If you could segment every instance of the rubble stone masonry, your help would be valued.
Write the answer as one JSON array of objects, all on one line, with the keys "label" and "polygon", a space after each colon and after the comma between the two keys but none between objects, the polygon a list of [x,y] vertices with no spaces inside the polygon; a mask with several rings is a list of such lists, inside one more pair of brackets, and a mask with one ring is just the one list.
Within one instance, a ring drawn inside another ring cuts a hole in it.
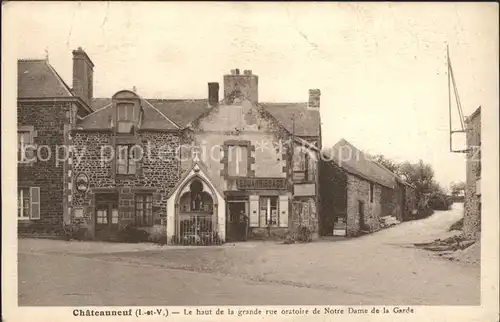
[{"label": "rubble stone masonry", "polygon": [[[179,162],[177,156],[180,139],[178,133],[166,132],[140,132],[137,137],[137,144],[141,146],[144,152],[142,159],[137,164],[136,174],[123,176],[115,173],[115,165],[113,161],[106,162],[101,160],[101,150],[103,146],[113,146],[112,132],[101,132],[77,131],[74,135],[74,143],[77,151],[74,156],[73,174],[74,178],[80,173],[85,173],[89,178],[89,190],[84,193],[74,190],[73,207],[82,208],[88,227],[93,225],[94,200],[95,193],[111,191],[119,194],[119,222],[121,226],[134,221],[134,193],[153,193],[153,210],[154,226],[148,229],[151,232],[161,230],[160,226],[164,226],[166,222],[167,196],[176,184],[180,177]],[[112,153],[110,148],[105,148],[107,161]]]},{"label": "rubble stone masonry", "polygon": [[56,168],[56,160],[57,146],[64,145],[64,124],[68,122],[68,117],[67,113],[70,109],[71,102],[18,102],[18,111],[17,116],[18,126],[33,126],[33,143],[39,147],[39,152],[35,153],[34,157],[40,157],[46,161],[38,160],[29,164],[18,163],[18,187],[40,187],[40,219],[32,220],[18,220],[18,231],[19,235],[30,234],[57,234],[62,230],[63,212],[63,165],[59,164]]},{"label": "rubble stone masonry", "polygon": [[468,150],[466,156],[466,183],[465,187],[464,220],[463,232],[465,236],[473,238],[479,238],[481,230],[481,199],[478,183],[481,177],[481,153],[480,149],[481,143],[481,119],[480,110],[476,110],[468,120],[466,137]]}]

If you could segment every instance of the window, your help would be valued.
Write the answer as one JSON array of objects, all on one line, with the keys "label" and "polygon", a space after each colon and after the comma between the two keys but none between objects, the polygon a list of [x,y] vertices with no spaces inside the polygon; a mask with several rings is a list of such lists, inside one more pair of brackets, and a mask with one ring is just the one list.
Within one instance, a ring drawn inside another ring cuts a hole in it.
[{"label": "window", "polygon": [[137,149],[132,145],[117,145],[116,156],[116,168],[117,174],[136,174],[136,161],[138,156],[137,153]]},{"label": "window", "polygon": [[315,181],[316,166],[316,162],[312,159],[307,150],[301,147],[295,149],[295,152],[293,156],[293,179],[297,181]]},{"label": "window", "polygon": [[32,132],[30,131],[18,131],[18,162],[25,163],[29,161],[26,159],[31,159],[33,156],[33,152],[34,152],[32,148],[29,148],[29,145],[32,145]]},{"label": "window", "polygon": [[374,188],[374,184],[372,183],[370,183],[369,190],[369,198],[371,203],[373,203]]},{"label": "window", "polygon": [[27,188],[23,187],[18,189],[18,219],[21,220],[36,219],[40,219],[40,192],[39,187],[33,187]]},{"label": "window", "polygon": [[153,224],[152,211],[152,195],[136,195],[135,200],[135,214],[136,224],[139,226],[150,226]]},{"label": "window", "polygon": [[131,103],[119,103],[117,106],[117,132],[120,133],[131,133],[133,128],[133,123],[135,119],[134,114],[134,105]]},{"label": "window", "polygon": [[18,219],[22,220],[25,219],[29,219],[30,217],[30,201],[29,188],[19,188],[18,191]]},{"label": "window", "polygon": [[228,175],[232,177],[242,177],[247,176],[248,172],[248,148],[245,146],[228,146]]},{"label": "window", "polygon": [[278,225],[279,221],[278,196],[268,196],[270,197],[260,196],[260,226],[262,227],[270,225],[274,226]]}]

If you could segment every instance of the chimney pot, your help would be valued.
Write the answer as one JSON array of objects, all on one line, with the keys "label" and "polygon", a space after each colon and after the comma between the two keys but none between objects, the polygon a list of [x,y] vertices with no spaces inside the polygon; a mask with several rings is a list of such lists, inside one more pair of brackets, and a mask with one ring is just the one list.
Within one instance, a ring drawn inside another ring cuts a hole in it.
[{"label": "chimney pot", "polygon": [[240,70],[238,68],[236,69],[235,70],[236,75],[239,75],[240,74]]},{"label": "chimney pot", "polygon": [[231,69],[231,75],[235,75],[236,74],[236,70],[235,69]]}]

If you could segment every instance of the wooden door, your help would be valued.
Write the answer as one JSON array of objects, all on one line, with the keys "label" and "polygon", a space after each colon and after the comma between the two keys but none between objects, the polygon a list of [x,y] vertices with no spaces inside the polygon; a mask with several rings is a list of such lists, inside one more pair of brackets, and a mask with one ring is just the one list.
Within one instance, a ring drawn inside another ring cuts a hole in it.
[{"label": "wooden door", "polygon": [[104,240],[113,239],[118,231],[118,226],[119,216],[118,207],[117,203],[111,203],[107,204],[96,204],[95,221],[95,233],[96,239]]},{"label": "wooden door", "polygon": [[244,220],[249,221],[244,217],[248,217],[247,210],[248,207],[246,201],[239,201],[237,202],[227,202],[228,205],[226,217],[226,239],[229,241],[241,241],[246,239],[246,234],[247,224]]}]

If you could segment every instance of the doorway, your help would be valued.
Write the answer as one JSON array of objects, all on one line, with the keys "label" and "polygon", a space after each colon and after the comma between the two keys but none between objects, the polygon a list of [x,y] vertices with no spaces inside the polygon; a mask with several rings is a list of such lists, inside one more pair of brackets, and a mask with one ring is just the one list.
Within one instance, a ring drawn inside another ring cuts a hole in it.
[{"label": "doorway", "polygon": [[101,194],[97,194],[95,198],[96,198],[95,216],[95,238],[101,240],[108,240],[114,238],[118,230],[119,215],[118,206],[118,195],[110,193],[105,193]]},{"label": "doorway", "polygon": [[228,200],[227,204],[226,227],[226,237],[227,241],[244,241],[247,239],[248,231],[248,202],[245,200]]},{"label": "doorway", "polygon": [[358,201],[358,206],[359,222],[359,226],[361,231],[365,231],[366,229],[365,219],[364,212],[364,202],[362,201]]}]

